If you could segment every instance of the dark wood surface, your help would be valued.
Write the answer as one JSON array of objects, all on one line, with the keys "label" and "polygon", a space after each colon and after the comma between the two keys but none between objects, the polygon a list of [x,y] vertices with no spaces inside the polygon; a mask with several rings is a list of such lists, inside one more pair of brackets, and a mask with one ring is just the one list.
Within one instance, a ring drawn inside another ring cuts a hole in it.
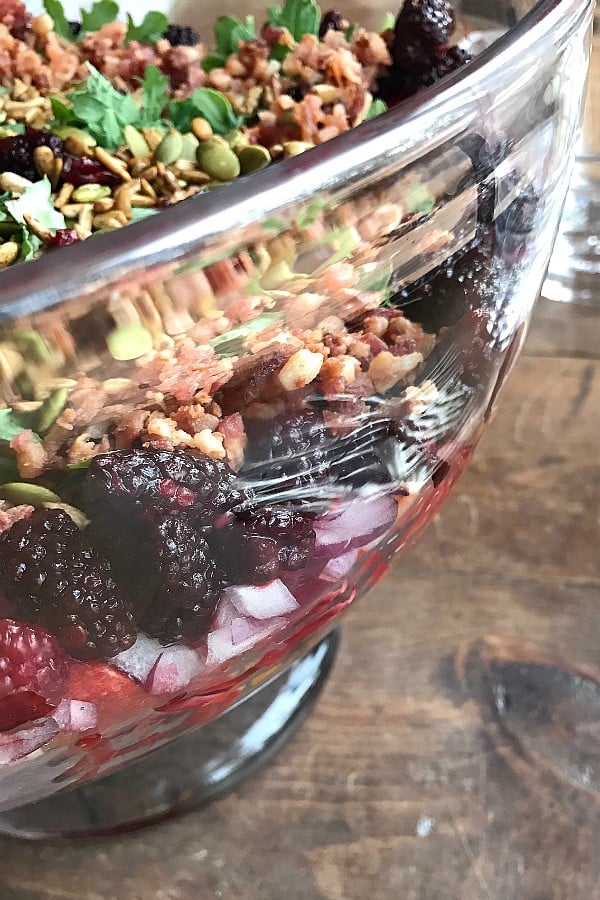
[{"label": "dark wood surface", "polygon": [[87,844],[30,845],[0,838],[0,900],[311,900],[593,900],[600,897],[600,467],[597,459],[600,406],[600,298],[596,310],[540,302],[525,352],[504,395],[498,415],[446,507],[419,544],[400,561],[392,576],[349,614],[335,671],[312,717],[270,767],[227,798],[181,819],[124,838]]}]

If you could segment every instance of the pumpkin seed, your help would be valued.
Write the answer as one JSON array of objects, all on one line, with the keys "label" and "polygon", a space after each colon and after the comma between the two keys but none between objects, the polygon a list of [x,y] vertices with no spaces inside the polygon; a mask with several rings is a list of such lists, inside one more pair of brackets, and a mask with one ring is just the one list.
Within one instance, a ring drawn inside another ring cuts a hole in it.
[{"label": "pumpkin seed", "polygon": [[130,360],[138,358],[153,348],[153,343],[151,334],[144,326],[138,323],[134,323],[119,327],[107,336],[107,343],[108,349],[112,357],[117,360]]},{"label": "pumpkin seed", "polygon": [[58,125],[52,129],[54,133],[64,140],[66,141],[69,137],[75,138],[87,147],[95,147],[97,143],[93,136],[84,130],[74,126],[66,125]]},{"label": "pumpkin seed", "polygon": [[154,152],[154,156],[157,161],[162,163],[167,166],[177,161],[180,157],[183,146],[183,139],[181,133],[174,131],[170,131],[164,137]]},{"label": "pumpkin seed", "polygon": [[262,277],[260,282],[263,289],[268,290],[278,289],[294,277],[287,260],[282,259],[271,265]]},{"label": "pumpkin seed", "polygon": [[238,152],[238,157],[240,162],[241,174],[248,174],[259,170],[267,166],[271,161],[271,157],[269,151],[264,147],[260,145],[249,145],[244,147]]},{"label": "pumpkin seed", "polygon": [[43,402],[38,414],[37,425],[36,431],[41,434],[46,433],[53,425],[64,410],[68,401],[69,393],[66,388],[60,388],[51,394]]},{"label": "pumpkin seed", "polygon": [[134,157],[149,157],[152,152],[146,140],[140,131],[130,124],[124,127],[123,132],[127,146]]},{"label": "pumpkin seed", "polygon": [[197,150],[197,159],[199,167],[212,178],[222,182],[233,180],[239,176],[241,169],[238,157],[225,142],[216,138],[212,138],[200,144]]},{"label": "pumpkin seed", "polygon": [[237,148],[244,143],[244,137],[242,134],[242,132],[237,129],[233,129],[225,134],[222,139],[233,149]]},{"label": "pumpkin seed", "polygon": [[11,335],[11,339],[18,349],[26,359],[36,363],[48,363],[51,359],[51,354],[45,341],[41,335],[36,331],[32,329],[24,329],[16,331]]},{"label": "pumpkin seed", "polygon": [[0,485],[0,497],[15,505],[25,504],[33,506],[41,506],[46,503],[61,503],[61,498],[52,491],[39,485],[29,482],[14,482]]},{"label": "pumpkin seed", "polygon": [[284,157],[287,158],[294,157],[314,147],[315,145],[309,142],[297,141],[291,141],[283,143]]},{"label": "pumpkin seed", "polygon": [[98,200],[104,199],[111,196],[111,190],[108,186],[100,184],[85,184],[76,188],[72,195],[72,199],[79,203],[92,203]]},{"label": "pumpkin seed", "polygon": [[199,139],[192,133],[190,132],[182,135],[182,149],[180,159],[196,162],[196,154],[199,143]]},{"label": "pumpkin seed", "polygon": [[85,529],[90,522],[90,521],[81,510],[66,503],[58,502],[44,502],[43,504],[44,508],[51,509],[58,509],[64,511],[73,521],[76,526],[81,530]]}]

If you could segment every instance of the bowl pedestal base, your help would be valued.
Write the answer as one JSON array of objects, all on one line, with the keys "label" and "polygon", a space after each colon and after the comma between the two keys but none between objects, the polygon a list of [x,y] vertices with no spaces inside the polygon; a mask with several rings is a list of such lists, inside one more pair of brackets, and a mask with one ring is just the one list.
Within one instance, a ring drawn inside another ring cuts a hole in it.
[{"label": "bowl pedestal base", "polygon": [[108,836],[134,830],[186,812],[200,806],[229,791],[255,772],[286,744],[311,710],[331,669],[339,641],[339,634],[334,630],[304,657],[220,717],[139,760],[111,774],[43,800],[0,813],[0,833],[24,839],[35,840]]}]

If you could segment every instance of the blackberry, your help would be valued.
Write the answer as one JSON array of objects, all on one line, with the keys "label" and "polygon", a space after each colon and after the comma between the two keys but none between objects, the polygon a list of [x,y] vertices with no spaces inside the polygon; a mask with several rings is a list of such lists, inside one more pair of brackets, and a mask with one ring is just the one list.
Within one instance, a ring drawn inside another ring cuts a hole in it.
[{"label": "blackberry", "polygon": [[329,30],[338,31],[343,30],[344,24],[344,17],[340,11],[333,9],[335,10],[330,10],[323,14],[320,24],[319,31],[319,39],[323,40]]},{"label": "blackberry", "polygon": [[250,510],[237,514],[235,520],[215,538],[219,541],[220,561],[227,579],[234,583],[262,584],[277,578],[284,572],[296,571],[304,567],[314,551],[315,535],[310,518],[304,514],[282,507],[266,507],[255,511]]},{"label": "blackberry", "polygon": [[84,478],[84,502],[93,520],[96,515],[112,517],[116,514],[152,516],[177,513],[202,525],[212,524],[217,517],[251,498],[251,492],[238,488],[236,476],[226,463],[209,457],[195,450],[175,450],[171,451],[135,449],[99,455],[94,458]]},{"label": "blackberry", "polygon": [[196,46],[200,41],[199,33],[191,27],[187,26],[172,25],[168,27],[162,36],[173,46]]},{"label": "blackberry", "polygon": [[142,618],[141,627],[147,633],[156,637],[165,644],[198,637],[207,629],[218,599],[218,592],[221,581],[210,547],[203,535],[182,518],[177,516],[166,518],[158,524],[151,526],[149,544],[153,557],[147,562],[154,569],[155,595]]},{"label": "blackberry", "polygon": [[65,650],[78,658],[110,657],[132,645],[135,641],[136,631],[130,606],[117,590],[109,563],[77,528],[69,516],[61,510],[38,510],[30,517],[17,523],[0,539],[0,579],[18,615],[29,622],[41,624],[56,636]]},{"label": "blackberry", "polygon": [[67,685],[68,671],[65,657],[55,639],[43,629],[9,619],[0,619],[0,731],[8,730],[46,715],[57,706],[64,694]]},{"label": "blackberry", "polygon": [[442,47],[447,44],[455,26],[454,9],[448,0],[406,0],[395,22],[392,54],[395,65],[404,66],[408,62],[417,60],[419,56],[432,57],[437,47]]},{"label": "blackberry", "polygon": [[33,155],[35,149],[42,146],[48,146],[56,156],[62,155],[64,148],[64,142],[58,137],[50,132],[28,127],[22,135],[11,136],[0,139],[0,172],[11,172],[33,181],[39,181],[41,176],[35,165]]},{"label": "blackberry", "polygon": [[395,63],[388,71],[386,76],[380,85],[379,96],[391,105],[399,102],[412,96],[421,90],[430,86],[468,63],[472,58],[469,53],[456,45],[445,49],[431,58],[426,55],[418,47],[413,56],[407,56],[402,63]]},{"label": "blackberry", "polygon": [[75,20],[68,21],[69,29],[71,34],[74,38],[78,37],[81,33],[82,29],[82,22]]},{"label": "blackberry", "polygon": [[304,411],[299,413],[277,417],[268,422],[253,420],[247,420],[245,424],[248,440],[248,460],[253,477],[255,472],[269,480],[280,480],[285,483],[285,487],[301,487],[314,484],[327,478],[330,470],[330,463],[328,451],[331,441],[321,415],[313,411]]}]

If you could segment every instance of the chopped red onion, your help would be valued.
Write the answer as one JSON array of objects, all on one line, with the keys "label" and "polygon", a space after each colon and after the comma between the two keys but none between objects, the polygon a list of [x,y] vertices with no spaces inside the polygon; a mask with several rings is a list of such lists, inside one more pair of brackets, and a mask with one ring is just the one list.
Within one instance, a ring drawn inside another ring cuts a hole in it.
[{"label": "chopped red onion", "polygon": [[358,555],[358,550],[354,549],[348,551],[341,555],[330,560],[319,576],[322,580],[334,582],[343,577],[349,572],[356,562]]},{"label": "chopped red onion", "polygon": [[355,498],[345,505],[342,512],[334,518],[324,516],[315,520],[316,543],[315,552],[317,556],[329,558],[339,557],[348,551],[368,544],[385,533],[395,520],[397,513],[397,500],[389,494],[370,499]]},{"label": "chopped red onion", "polygon": [[281,580],[276,579],[265,585],[236,585],[225,589],[222,595],[223,599],[231,602],[239,614],[257,619],[266,619],[290,613],[298,609],[299,605],[289,590]]}]

